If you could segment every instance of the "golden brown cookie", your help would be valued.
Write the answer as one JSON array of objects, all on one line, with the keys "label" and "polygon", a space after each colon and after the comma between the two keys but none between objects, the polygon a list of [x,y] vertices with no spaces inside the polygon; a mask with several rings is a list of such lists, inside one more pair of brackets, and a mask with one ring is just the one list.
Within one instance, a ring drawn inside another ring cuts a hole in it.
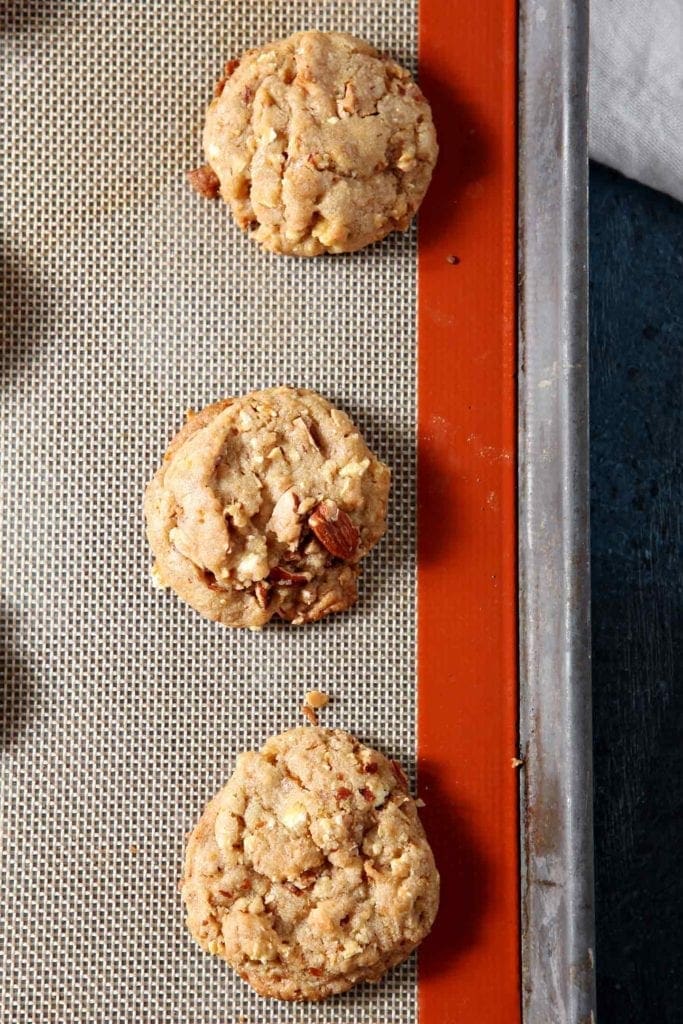
[{"label": "golden brown cookie", "polygon": [[360,561],[385,533],[390,474],[388,468],[374,456],[349,418],[313,391],[275,387],[217,403],[192,416],[172,442],[145,495],[145,512],[148,538],[156,558],[153,575],[157,585],[169,587],[205,616],[231,626],[259,627],[276,615],[299,625],[348,608],[356,601]]},{"label": "golden brown cookie", "polygon": [[377,981],[386,970],[404,960],[429,932],[438,908],[439,876],[401,767],[342,731],[302,726],[270,739],[260,751],[240,754],[233,776],[207,807],[189,839],[181,889],[191,933],[203,949],[226,960],[260,994],[286,1000],[317,1000],[345,990],[360,981]]},{"label": "golden brown cookie", "polygon": [[346,33],[307,31],[247,52],[227,65],[207,114],[203,145],[211,171],[193,178],[205,196],[218,189],[231,208],[237,223],[269,251],[300,256],[357,250],[409,225],[429,185],[438,150],[430,106],[408,72],[364,42]]}]

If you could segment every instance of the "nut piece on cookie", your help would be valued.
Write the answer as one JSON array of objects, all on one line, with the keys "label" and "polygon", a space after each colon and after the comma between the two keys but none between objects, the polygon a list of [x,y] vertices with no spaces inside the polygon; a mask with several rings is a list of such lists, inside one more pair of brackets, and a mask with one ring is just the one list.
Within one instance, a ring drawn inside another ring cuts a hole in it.
[{"label": "nut piece on cookie", "polygon": [[146,490],[145,511],[148,538],[156,559],[153,571],[155,586],[169,587],[202,614],[229,626],[259,628],[275,616],[299,624],[315,621],[332,612],[345,610],[356,601],[359,563],[385,532],[390,472],[372,453],[350,419],[317,394],[304,389],[273,388],[216,403],[191,417],[171,443],[162,464]]},{"label": "nut piece on cookie", "polygon": [[439,150],[429,104],[408,72],[366,43],[345,33],[306,31],[250,51],[227,65],[207,112],[204,140],[205,157],[220,183],[220,193],[231,208],[236,222],[268,251],[303,256],[355,251],[409,225],[427,190]]},{"label": "nut piece on cookie", "polygon": [[190,933],[204,950],[225,959],[259,994],[285,1000],[321,1000],[363,981],[376,981],[390,968],[404,960],[429,932],[439,905],[439,876],[413,800],[387,759],[343,731],[303,726],[269,739],[261,751],[241,754],[229,783],[212,799],[189,838],[181,887]]}]

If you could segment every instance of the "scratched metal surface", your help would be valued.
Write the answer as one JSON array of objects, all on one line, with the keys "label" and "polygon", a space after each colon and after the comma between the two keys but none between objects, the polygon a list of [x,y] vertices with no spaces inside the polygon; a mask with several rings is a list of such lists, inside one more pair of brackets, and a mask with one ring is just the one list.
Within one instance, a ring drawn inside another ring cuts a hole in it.
[{"label": "scratched metal surface", "polygon": [[590,626],[589,613],[587,258],[587,72],[588,4],[551,0],[523,0],[521,7],[520,56],[520,130],[519,483],[520,743],[522,759],[522,943],[523,1017],[526,1024],[589,1024],[595,1013],[592,826]]}]

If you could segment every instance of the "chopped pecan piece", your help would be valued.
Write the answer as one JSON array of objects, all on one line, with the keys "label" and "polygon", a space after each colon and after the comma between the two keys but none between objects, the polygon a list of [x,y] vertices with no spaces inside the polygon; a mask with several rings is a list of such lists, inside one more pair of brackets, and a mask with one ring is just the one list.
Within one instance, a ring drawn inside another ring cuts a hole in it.
[{"label": "chopped pecan piece", "polygon": [[214,87],[214,97],[218,98],[222,93],[226,83],[240,64],[240,59],[232,59],[225,64],[222,75],[216,83]]},{"label": "chopped pecan piece", "polygon": [[218,584],[218,582],[214,573],[209,570],[204,570],[200,572],[203,580],[208,589],[219,592],[225,589]]},{"label": "chopped pecan piece", "polygon": [[317,716],[315,710],[307,704],[304,704],[301,709],[302,713],[312,724],[317,726],[318,722]]},{"label": "chopped pecan piece", "polygon": [[288,891],[294,895],[301,896],[303,895],[303,891],[291,882],[287,881],[282,884]]},{"label": "chopped pecan piece", "polygon": [[347,514],[342,510],[331,500],[324,500],[319,503],[310,516],[308,521],[310,528],[317,539],[326,549],[333,556],[343,560],[350,560],[356,553],[359,541],[359,532]]},{"label": "chopped pecan piece", "polygon": [[280,586],[292,586],[301,585],[310,581],[308,575],[299,573],[293,573],[279,566],[275,566],[270,572],[268,576],[269,581]]},{"label": "chopped pecan piece", "polygon": [[192,188],[200,195],[208,199],[214,199],[219,195],[220,183],[218,178],[210,166],[208,164],[187,172],[187,179]]},{"label": "chopped pecan piece", "polygon": [[407,779],[401,767],[396,760],[392,760],[391,765],[393,773],[398,782],[407,791],[408,785]]}]

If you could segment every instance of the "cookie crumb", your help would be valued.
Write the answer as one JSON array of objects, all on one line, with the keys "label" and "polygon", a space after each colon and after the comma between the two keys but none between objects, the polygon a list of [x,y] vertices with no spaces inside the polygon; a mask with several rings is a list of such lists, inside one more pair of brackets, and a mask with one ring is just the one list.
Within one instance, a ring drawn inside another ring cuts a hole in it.
[{"label": "cookie crumb", "polygon": [[460,258],[454,255],[449,255],[446,259],[447,262],[452,265],[457,265],[461,263]]},{"label": "cookie crumb", "polygon": [[307,718],[312,725],[317,725],[318,723],[317,716],[315,710],[307,704],[304,704],[301,709],[302,714]]},{"label": "cookie crumb", "polygon": [[416,798],[415,803],[416,807],[421,808],[425,808],[426,804],[424,800],[420,798]]},{"label": "cookie crumb", "polygon": [[152,585],[156,590],[164,590],[166,586],[161,575],[157,563],[154,563],[151,568],[150,573]]},{"label": "cookie crumb", "polygon": [[214,87],[214,98],[218,98],[222,93],[226,83],[240,64],[240,59],[234,59],[228,61],[225,65],[221,76],[216,83]]},{"label": "cookie crumb", "polygon": [[324,692],[316,690],[308,692],[305,699],[306,704],[315,709],[320,709],[326,706],[329,702],[329,696]]},{"label": "cookie crumb", "polygon": [[524,765],[524,760],[514,757],[510,760],[513,768],[518,768]]},{"label": "cookie crumb", "polygon": [[133,856],[137,855],[138,851],[138,846],[135,844],[131,844],[129,847],[129,851],[132,856]]},{"label": "cookie crumb", "polygon": [[191,187],[201,196],[208,199],[213,199],[217,198],[220,190],[220,183],[218,178],[208,164],[187,172],[187,179]]}]

